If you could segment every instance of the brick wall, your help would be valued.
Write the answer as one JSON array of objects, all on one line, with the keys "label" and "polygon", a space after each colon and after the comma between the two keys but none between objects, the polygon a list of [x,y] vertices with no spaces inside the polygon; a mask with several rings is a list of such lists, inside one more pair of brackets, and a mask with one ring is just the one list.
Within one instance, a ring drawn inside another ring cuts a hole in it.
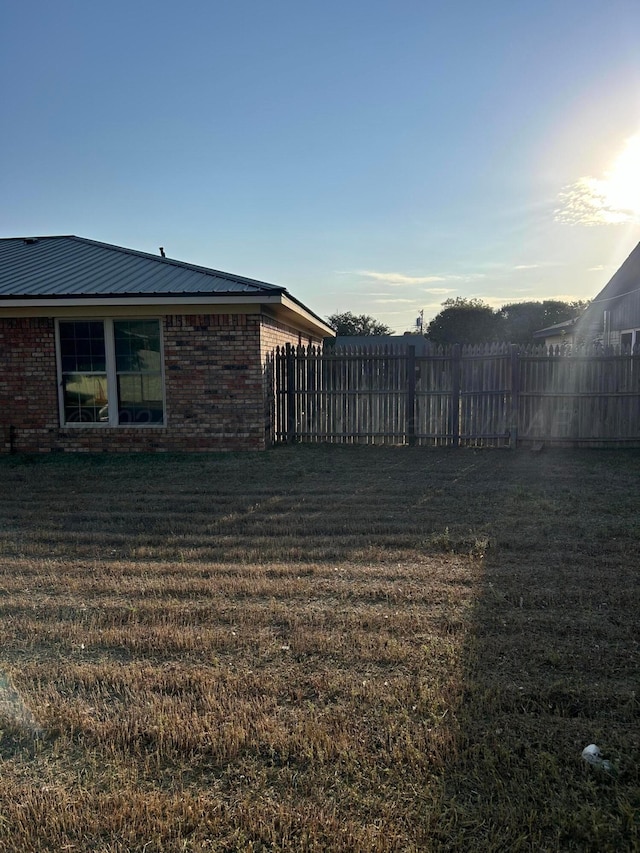
[{"label": "brick wall", "polygon": [[58,426],[57,384],[55,358],[55,333],[53,320],[48,318],[12,319],[0,319],[0,451],[9,451],[15,443],[32,451],[49,450],[52,433]]},{"label": "brick wall", "polygon": [[264,442],[262,367],[260,357],[260,315],[228,314],[224,315],[167,316],[164,325],[165,379],[167,416],[172,446],[191,450],[206,449],[263,449]]},{"label": "brick wall", "polygon": [[276,346],[300,342],[298,331],[259,314],[204,314],[200,315],[169,315],[163,318],[164,371],[167,427],[59,427],[54,321],[50,318],[0,319],[0,452],[89,451],[172,451],[247,450],[263,449],[270,440],[269,421],[272,405],[269,354]]}]

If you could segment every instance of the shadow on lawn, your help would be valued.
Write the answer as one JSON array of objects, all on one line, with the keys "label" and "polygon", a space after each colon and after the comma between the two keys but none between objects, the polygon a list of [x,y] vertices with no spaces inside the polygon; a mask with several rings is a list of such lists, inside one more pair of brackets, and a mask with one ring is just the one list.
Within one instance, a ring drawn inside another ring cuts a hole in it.
[{"label": "shadow on lawn", "polygon": [[[544,453],[540,458],[522,453],[505,468],[496,470],[504,500],[492,504],[491,547],[485,556],[483,579],[463,653],[463,683],[458,714],[459,735],[457,760],[446,770],[442,815],[435,830],[438,850],[638,850],[640,818],[638,663],[639,560],[637,542],[639,454],[575,453]],[[615,773],[609,774],[588,764],[580,757],[584,747],[595,742],[610,757]]]}]

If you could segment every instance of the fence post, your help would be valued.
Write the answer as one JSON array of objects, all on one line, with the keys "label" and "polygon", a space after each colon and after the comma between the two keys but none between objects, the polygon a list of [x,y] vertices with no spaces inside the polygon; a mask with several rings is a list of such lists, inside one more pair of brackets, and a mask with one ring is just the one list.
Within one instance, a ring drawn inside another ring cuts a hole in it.
[{"label": "fence post", "polygon": [[512,449],[516,449],[518,437],[519,403],[520,380],[519,363],[519,353],[517,345],[511,344],[511,351],[510,365],[511,373],[511,410],[509,440],[509,445]]},{"label": "fence post", "polygon": [[459,344],[454,344],[452,351],[452,387],[451,410],[451,427],[452,443],[454,447],[459,446],[460,438],[459,426],[460,406],[461,360],[461,348]]},{"label": "fence post", "polygon": [[408,345],[407,350],[406,366],[407,374],[407,388],[405,418],[405,432],[408,444],[413,447],[416,441],[415,434],[415,412],[416,390],[416,350],[415,345]]},{"label": "fence post", "polygon": [[295,379],[296,375],[295,354],[295,348],[287,342],[286,347],[286,443],[293,443],[295,438],[296,424],[296,394]]}]

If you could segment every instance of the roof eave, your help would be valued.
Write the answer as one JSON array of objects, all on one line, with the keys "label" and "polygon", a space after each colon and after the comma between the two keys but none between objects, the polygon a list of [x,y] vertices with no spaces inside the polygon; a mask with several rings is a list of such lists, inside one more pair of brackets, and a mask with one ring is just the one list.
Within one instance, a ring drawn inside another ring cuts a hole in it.
[{"label": "roof eave", "polygon": [[292,296],[285,292],[282,299],[283,306],[294,312],[307,323],[309,323],[315,327],[320,327],[323,331],[323,337],[336,337],[336,331],[317,315]]},{"label": "roof eave", "polygon": [[283,290],[272,293],[252,294],[226,293],[222,294],[140,294],[130,295],[116,294],[109,296],[68,296],[0,297],[0,316],[3,309],[11,309],[14,317],[16,309],[27,309],[31,312],[35,308],[55,312],[61,309],[73,308],[104,309],[109,307],[146,306],[165,310],[173,306],[187,306],[196,308],[209,307],[232,309],[234,305],[243,307],[252,306],[271,306],[277,315],[282,313],[284,320],[293,314],[300,325],[318,336],[327,337],[335,335],[334,330],[301,303]]}]

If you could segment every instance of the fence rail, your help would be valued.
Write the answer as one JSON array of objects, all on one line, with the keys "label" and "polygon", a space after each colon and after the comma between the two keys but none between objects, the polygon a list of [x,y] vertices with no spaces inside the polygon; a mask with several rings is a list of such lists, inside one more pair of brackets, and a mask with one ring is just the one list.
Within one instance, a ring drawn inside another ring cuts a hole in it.
[{"label": "fence rail", "polygon": [[554,348],[523,348],[495,343],[484,347],[435,347],[417,356],[414,346],[401,351],[331,349],[292,347],[277,349],[274,356],[274,439],[277,443],[316,442],[445,446],[512,446],[542,442],[546,444],[606,446],[613,444],[640,445],[640,351],[595,348],[570,352]]}]

